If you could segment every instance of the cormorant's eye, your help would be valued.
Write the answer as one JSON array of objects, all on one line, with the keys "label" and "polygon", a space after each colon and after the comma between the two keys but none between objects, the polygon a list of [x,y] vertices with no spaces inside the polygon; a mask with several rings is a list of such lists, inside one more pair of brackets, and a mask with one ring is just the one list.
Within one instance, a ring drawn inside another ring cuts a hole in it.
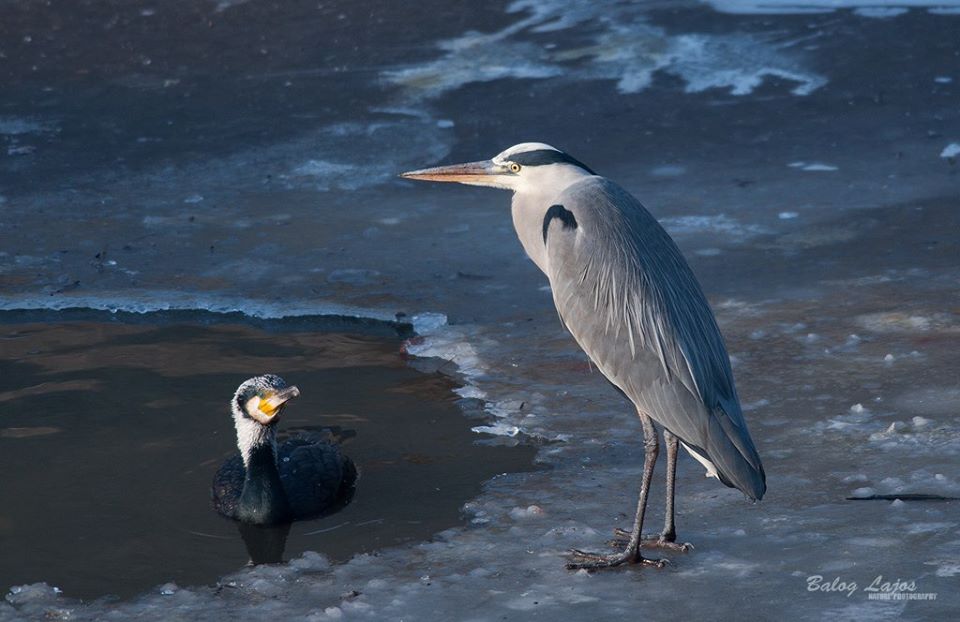
[{"label": "cormorant's eye", "polygon": [[518,173],[521,169],[520,165],[516,163],[510,163],[509,166],[509,170],[514,173]]}]

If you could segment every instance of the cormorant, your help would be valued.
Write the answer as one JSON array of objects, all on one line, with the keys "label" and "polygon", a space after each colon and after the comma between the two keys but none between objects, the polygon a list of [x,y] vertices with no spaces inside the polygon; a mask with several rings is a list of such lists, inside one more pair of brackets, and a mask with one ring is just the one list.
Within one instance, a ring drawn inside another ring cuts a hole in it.
[{"label": "cormorant", "polygon": [[313,518],[339,510],[351,500],[356,479],[356,470],[351,460],[342,455],[337,446],[323,440],[303,437],[289,439],[278,445],[276,437],[276,424],[287,401],[299,395],[298,387],[288,385],[279,376],[268,374],[249,379],[240,385],[231,402],[239,452],[224,462],[214,477],[211,494],[213,508],[224,516],[249,524],[272,525]]}]

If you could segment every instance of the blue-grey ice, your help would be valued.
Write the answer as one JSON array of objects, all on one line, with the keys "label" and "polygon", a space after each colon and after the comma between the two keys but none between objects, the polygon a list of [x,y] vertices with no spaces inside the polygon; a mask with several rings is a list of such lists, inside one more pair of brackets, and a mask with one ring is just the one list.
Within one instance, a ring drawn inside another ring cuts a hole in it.
[{"label": "blue-grey ice", "polygon": [[[911,493],[960,497],[960,391],[957,387],[957,210],[959,2],[952,1],[718,0],[676,3],[567,0],[519,0],[498,4],[314,3],[301,12],[252,0],[207,0],[184,12],[178,3],[158,3],[118,13],[111,3],[90,4],[97,38],[64,21],[61,29],[16,33],[4,50],[4,104],[0,124],[0,311],[64,311],[75,308],[137,313],[200,309],[261,319],[329,315],[412,321],[417,336],[404,344],[410,365],[453,377],[465,427],[482,443],[528,443],[538,448],[534,471],[498,475],[462,507],[462,522],[423,542],[393,545],[335,564],[319,549],[277,566],[241,568],[207,586],[160,583],[134,599],[81,602],[45,583],[1,587],[0,620],[289,620],[738,619],[744,604],[791,620],[946,620],[959,611],[960,530],[955,501],[847,501],[846,497]],[[706,480],[698,464],[679,462],[678,530],[698,548],[661,572],[570,573],[562,567],[564,550],[609,538],[611,525],[626,526],[643,461],[640,425],[563,330],[546,287],[515,241],[502,198],[461,189],[429,193],[395,177],[402,170],[502,148],[523,140],[545,140],[569,150],[637,195],[675,238],[706,290],[728,344],[743,404],[769,476],[769,494],[756,506]],[[863,589],[878,576],[909,581],[937,600],[871,600]],[[854,594],[808,590],[808,578],[859,584]],[[69,7],[18,4],[38,24]],[[180,25],[171,40],[155,38],[171,20]]]}]

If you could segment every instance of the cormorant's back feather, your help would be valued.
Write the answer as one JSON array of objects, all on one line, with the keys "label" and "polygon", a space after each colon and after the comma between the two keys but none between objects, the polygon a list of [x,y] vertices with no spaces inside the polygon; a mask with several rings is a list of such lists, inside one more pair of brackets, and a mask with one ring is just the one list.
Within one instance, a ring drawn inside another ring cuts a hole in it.
[{"label": "cormorant's back feather", "polygon": [[[325,441],[301,436],[284,441],[278,445],[278,471],[291,514],[289,521],[316,518],[336,511],[351,501],[358,473],[353,462],[341,453],[338,446]],[[236,519],[246,472],[241,455],[237,453],[226,460],[215,474],[211,491],[211,500],[214,509],[222,515]]]}]

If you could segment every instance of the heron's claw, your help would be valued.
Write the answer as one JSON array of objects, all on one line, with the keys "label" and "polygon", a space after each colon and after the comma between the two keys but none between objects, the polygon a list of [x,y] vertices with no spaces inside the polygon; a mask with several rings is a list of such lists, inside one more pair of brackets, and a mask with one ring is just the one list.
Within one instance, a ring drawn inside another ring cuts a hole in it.
[{"label": "heron's claw", "polygon": [[671,542],[659,536],[654,536],[650,538],[644,537],[641,541],[641,546],[648,548],[662,549],[686,553],[692,551],[695,547],[689,543]]},{"label": "heron's claw", "polygon": [[[647,548],[655,548],[681,552],[686,553],[692,551],[695,547],[689,543],[679,543],[668,539],[664,534],[650,535],[645,534],[641,538],[640,545]],[[625,530],[618,528],[614,530],[614,539],[608,540],[608,545],[616,549],[622,549],[628,546],[631,533]]]},{"label": "heron's claw", "polygon": [[650,559],[642,557],[637,553],[632,553],[626,550],[612,555],[606,555],[587,552],[576,549],[572,549],[568,552],[573,559],[566,564],[567,569],[575,570],[582,569],[593,570],[616,567],[625,564],[637,564],[643,566],[652,566],[662,568],[670,561],[665,559]]}]

